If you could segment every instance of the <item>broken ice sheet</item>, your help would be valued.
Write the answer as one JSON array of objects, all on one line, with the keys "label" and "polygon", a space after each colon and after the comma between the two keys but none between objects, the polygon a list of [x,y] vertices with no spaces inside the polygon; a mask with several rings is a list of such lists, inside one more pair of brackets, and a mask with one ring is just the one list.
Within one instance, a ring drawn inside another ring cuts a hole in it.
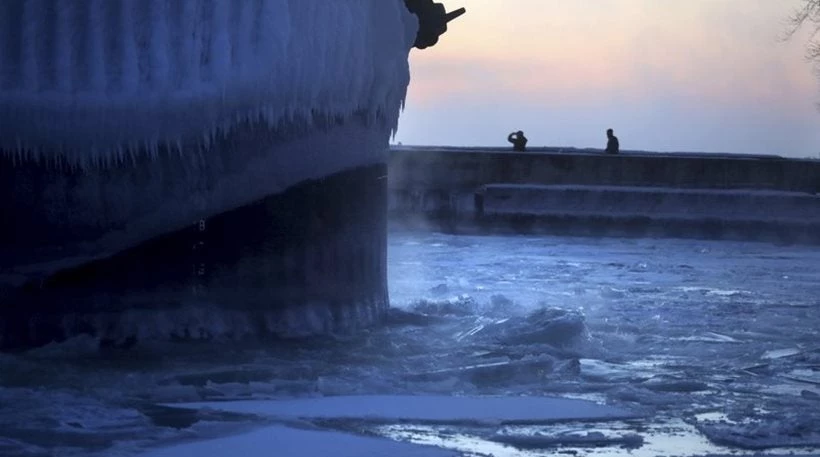
[{"label": "broken ice sheet", "polygon": [[808,409],[803,411],[784,414],[764,414],[754,419],[750,418],[740,421],[735,421],[719,417],[714,420],[699,420],[695,425],[700,432],[715,444],[750,450],[763,450],[779,448],[813,448],[820,447],[820,413],[815,409]]},{"label": "broken ice sheet", "polygon": [[590,431],[588,432],[577,432],[546,434],[500,434],[490,437],[490,441],[506,444],[522,449],[546,449],[561,446],[576,446],[591,447],[618,446],[628,449],[640,447],[644,442],[643,436],[633,433],[620,435],[606,434],[600,431]]}]

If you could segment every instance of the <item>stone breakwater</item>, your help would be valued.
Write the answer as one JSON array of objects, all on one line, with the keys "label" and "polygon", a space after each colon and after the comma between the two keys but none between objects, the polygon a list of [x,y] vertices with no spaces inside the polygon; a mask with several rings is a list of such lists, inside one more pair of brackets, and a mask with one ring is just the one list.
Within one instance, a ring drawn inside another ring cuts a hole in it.
[{"label": "stone breakwater", "polygon": [[785,243],[820,243],[820,161],[789,159],[772,156],[700,154],[662,154],[627,152],[613,157],[596,151],[543,149],[519,154],[500,149],[399,147],[392,149],[389,166],[390,214],[394,224],[473,233],[544,233],[598,236],[660,236],[771,241]]}]

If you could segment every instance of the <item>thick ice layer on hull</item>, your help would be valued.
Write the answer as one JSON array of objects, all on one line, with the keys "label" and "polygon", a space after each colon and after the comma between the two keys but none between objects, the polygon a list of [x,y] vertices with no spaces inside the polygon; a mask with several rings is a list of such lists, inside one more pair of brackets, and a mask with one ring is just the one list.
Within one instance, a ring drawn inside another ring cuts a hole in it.
[{"label": "thick ice layer on hull", "polygon": [[132,155],[155,155],[158,147],[181,148],[190,143],[209,143],[243,122],[267,123],[271,128],[296,119],[336,120],[364,111],[373,118],[380,116],[394,129],[409,80],[407,57],[418,27],[416,18],[405,8],[403,0],[245,0],[185,0],[170,2],[163,0],[15,0],[0,2],[0,122],[0,150],[21,160],[40,159],[80,165],[130,163]]}]

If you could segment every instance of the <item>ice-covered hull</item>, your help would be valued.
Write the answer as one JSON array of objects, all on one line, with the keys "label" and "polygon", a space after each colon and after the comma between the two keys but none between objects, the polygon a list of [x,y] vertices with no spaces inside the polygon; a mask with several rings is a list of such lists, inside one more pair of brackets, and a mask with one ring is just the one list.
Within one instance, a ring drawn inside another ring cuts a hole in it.
[{"label": "ice-covered hull", "polygon": [[385,167],[389,135],[394,131],[409,81],[408,57],[419,23],[401,0],[258,0],[104,1],[23,0],[0,3],[0,252],[0,347],[25,347],[89,332],[115,344],[142,338],[237,338],[252,334],[303,335],[351,328],[372,322],[387,305],[385,282]]}]

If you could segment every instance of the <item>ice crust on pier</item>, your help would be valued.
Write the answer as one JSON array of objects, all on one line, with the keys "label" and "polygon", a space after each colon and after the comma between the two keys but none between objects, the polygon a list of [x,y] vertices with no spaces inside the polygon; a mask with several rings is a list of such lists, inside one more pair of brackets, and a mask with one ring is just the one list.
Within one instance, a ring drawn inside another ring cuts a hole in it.
[{"label": "ice crust on pier", "polygon": [[47,160],[82,166],[118,164],[140,154],[156,155],[161,147],[182,152],[184,145],[198,143],[206,146],[242,123],[264,123],[276,130],[292,123],[333,123],[359,113],[395,129],[409,80],[407,56],[417,31],[417,21],[400,0],[179,0],[12,0],[0,2],[0,151],[19,160]]}]

